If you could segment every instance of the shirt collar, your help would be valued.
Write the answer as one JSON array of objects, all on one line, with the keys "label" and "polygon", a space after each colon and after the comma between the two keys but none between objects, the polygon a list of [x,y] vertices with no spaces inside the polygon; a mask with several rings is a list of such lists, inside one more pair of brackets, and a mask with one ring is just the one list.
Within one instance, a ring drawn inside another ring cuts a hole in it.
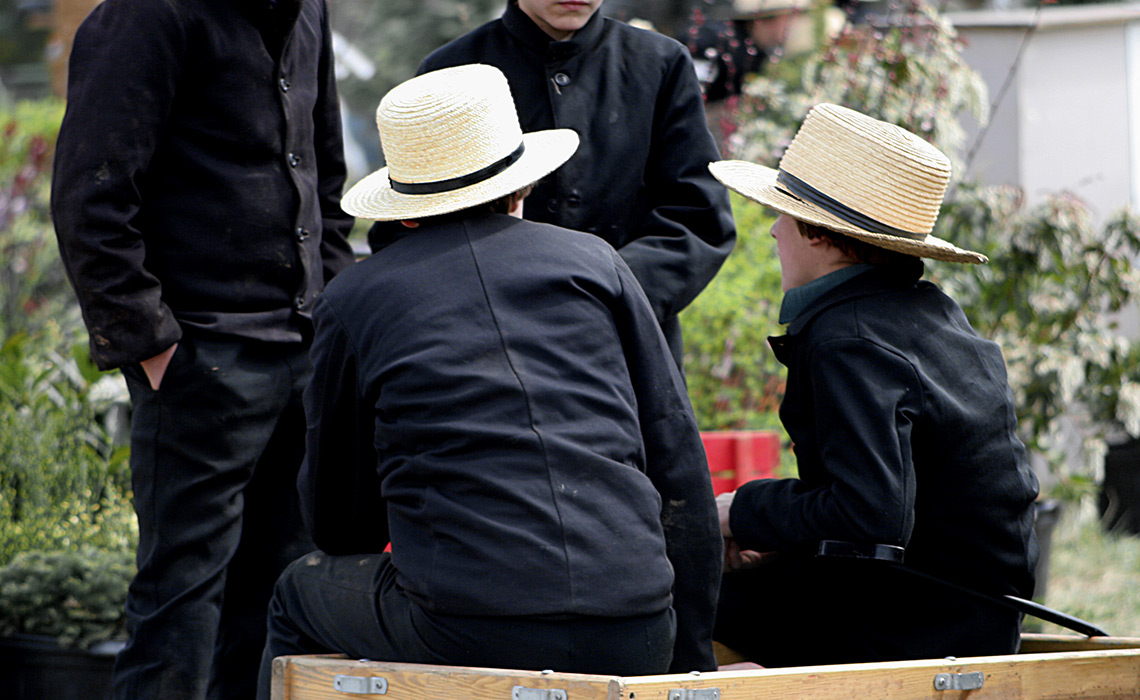
[{"label": "shirt collar", "polygon": [[792,288],[785,293],[781,306],[778,321],[782,324],[787,324],[793,321],[813,302],[825,293],[858,275],[872,268],[870,264],[857,263],[827,274],[798,287]]},{"label": "shirt collar", "polygon": [[601,10],[596,10],[587,23],[566,41],[555,41],[547,34],[514,2],[509,2],[501,20],[508,32],[524,45],[540,55],[562,60],[587,50],[597,43],[602,33],[604,21]]}]

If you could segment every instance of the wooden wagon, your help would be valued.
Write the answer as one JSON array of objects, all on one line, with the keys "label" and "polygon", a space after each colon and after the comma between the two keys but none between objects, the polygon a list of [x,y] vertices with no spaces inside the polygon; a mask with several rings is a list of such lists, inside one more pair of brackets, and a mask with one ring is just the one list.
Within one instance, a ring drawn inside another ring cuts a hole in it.
[{"label": "wooden wagon", "polygon": [[627,677],[425,665],[354,660],[336,656],[292,656],[274,660],[273,700],[528,700],[971,700],[1140,699],[1140,638],[1025,634],[1018,655],[768,669],[738,670],[688,674]]}]

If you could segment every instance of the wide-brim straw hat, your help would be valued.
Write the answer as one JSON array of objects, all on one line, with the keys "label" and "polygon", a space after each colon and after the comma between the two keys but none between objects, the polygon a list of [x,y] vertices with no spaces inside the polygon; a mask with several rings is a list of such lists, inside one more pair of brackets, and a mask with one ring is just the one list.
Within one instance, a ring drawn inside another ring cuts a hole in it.
[{"label": "wide-brim straw hat", "polygon": [[907,130],[837,105],[822,102],[811,109],[776,169],[742,161],[719,161],[708,165],[714,176],[729,188],[750,199],[795,218],[885,248],[914,256],[952,262],[987,263],[987,256],[957,247],[931,234],[950,179],[950,161],[941,151]]},{"label": "wide-brim straw hat", "polygon": [[450,213],[496,200],[534,183],[567,161],[577,149],[579,137],[572,129],[556,129],[523,134],[507,80],[500,70],[489,65],[471,64],[426,73],[396,86],[383,98],[377,110],[376,120],[387,165],[359,181],[342,196],[342,209],[355,217],[383,221],[415,219]]}]

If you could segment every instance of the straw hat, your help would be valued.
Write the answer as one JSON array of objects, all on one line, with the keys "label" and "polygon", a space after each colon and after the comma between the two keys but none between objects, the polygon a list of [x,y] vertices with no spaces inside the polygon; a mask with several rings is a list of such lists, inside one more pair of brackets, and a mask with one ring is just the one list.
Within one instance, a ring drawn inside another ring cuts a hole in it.
[{"label": "straw hat", "polygon": [[950,161],[939,150],[907,130],[834,104],[822,103],[812,108],[780,162],[777,170],[744,161],[719,161],[708,165],[714,176],[732,190],[789,216],[886,248],[914,256],[953,262],[983,263],[989,260],[982,254],[960,248],[931,235],[950,177]]},{"label": "straw hat", "polygon": [[421,218],[449,213],[499,199],[537,181],[567,161],[577,149],[579,138],[572,129],[558,129],[522,134],[507,80],[500,70],[489,65],[471,64],[426,73],[396,86],[381,100],[376,118],[387,166],[363,178],[342,197],[342,209],[353,216],[382,221]]}]

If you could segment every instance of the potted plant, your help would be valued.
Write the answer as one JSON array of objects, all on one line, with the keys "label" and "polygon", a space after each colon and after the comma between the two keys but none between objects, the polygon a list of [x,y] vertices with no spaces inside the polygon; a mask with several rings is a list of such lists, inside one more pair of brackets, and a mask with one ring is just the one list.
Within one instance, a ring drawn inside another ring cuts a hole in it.
[{"label": "potted plant", "polygon": [[127,587],[133,574],[134,563],[130,553],[85,547],[76,551],[24,552],[0,568],[0,695],[13,700],[49,697],[65,700],[91,700],[109,696],[111,671],[115,654],[125,640],[124,611]]}]

